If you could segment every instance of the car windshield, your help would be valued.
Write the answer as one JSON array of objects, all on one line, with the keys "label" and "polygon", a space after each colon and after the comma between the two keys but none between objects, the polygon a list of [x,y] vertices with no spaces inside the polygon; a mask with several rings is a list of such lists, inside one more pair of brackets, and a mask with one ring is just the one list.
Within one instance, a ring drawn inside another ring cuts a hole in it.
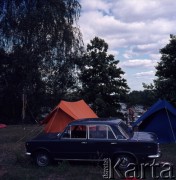
[{"label": "car windshield", "polygon": [[124,123],[122,121],[118,126],[120,130],[127,139],[131,138],[133,136],[133,132],[131,128]]}]

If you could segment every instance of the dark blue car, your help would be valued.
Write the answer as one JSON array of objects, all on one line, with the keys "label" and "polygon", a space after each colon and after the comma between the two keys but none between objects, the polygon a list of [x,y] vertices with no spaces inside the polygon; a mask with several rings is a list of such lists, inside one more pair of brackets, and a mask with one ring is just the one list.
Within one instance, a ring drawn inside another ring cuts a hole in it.
[{"label": "dark blue car", "polygon": [[151,160],[157,158],[161,155],[156,135],[152,133],[140,132],[133,132],[122,120],[116,119],[95,119],[86,119],[74,121],[68,125],[62,133],[42,134],[31,140],[26,142],[26,154],[31,155],[39,166],[47,166],[51,160],[56,160],[97,161],[101,161],[108,157],[112,162],[116,162],[116,160],[120,158],[123,160],[121,164],[121,168],[126,168],[129,163],[137,163],[146,161]]}]

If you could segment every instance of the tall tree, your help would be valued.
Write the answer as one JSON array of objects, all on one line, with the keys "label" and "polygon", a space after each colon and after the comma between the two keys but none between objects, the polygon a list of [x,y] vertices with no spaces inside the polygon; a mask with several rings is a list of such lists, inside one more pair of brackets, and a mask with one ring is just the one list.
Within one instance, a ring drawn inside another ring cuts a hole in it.
[{"label": "tall tree", "polygon": [[160,50],[161,56],[161,60],[156,67],[156,75],[158,78],[154,81],[155,87],[160,98],[165,98],[169,100],[174,101],[176,100],[176,90],[175,92],[176,86],[176,36],[174,35],[170,35],[170,42],[164,47]]},{"label": "tall tree", "polygon": [[92,108],[96,111],[99,116],[102,117],[116,116],[119,114],[118,111],[120,108],[119,102],[123,99],[121,99],[128,90],[129,89],[127,85],[126,80],[121,76],[125,73],[118,66],[119,61],[114,59],[114,55],[108,54],[108,44],[102,39],[95,37],[91,42],[91,43],[87,45],[87,52],[84,54],[82,63],[81,72],[80,78],[82,82],[83,94],[85,99],[88,103],[92,104]]},{"label": "tall tree", "polygon": [[[1,67],[7,73],[0,77],[7,76],[13,74],[15,85],[16,88],[13,89],[10,82],[7,82],[9,90],[12,88],[17,96],[14,95],[11,101],[13,101],[24,92],[24,93],[28,95],[28,102],[32,108],[32,111],[37,112],[42,105],[43,100],[42,95],[44,93],[48,94],[49,99],[45,102],[53,102],[52,106],[67,93],[67,90],[72,88],[75,80],[73,75],[73,71],[75,58],[79,51],[82,41],[81,34],[76,25],[76,23],[79,17],[80,5],[77,0],[12,0],[0,0],[0,48],[4,49],[6,55],[8,55],[9,61],[8,59],[9,66],[3,65],[2,63]],[[38,107],[34,106],[38,103]],[[18,107],[18,111],[22,110]],[[16,101],[17,105],[20,102]],[[10,65],[11,70],[8,69]],[[6,99],[2,100],[6,102]]]}]

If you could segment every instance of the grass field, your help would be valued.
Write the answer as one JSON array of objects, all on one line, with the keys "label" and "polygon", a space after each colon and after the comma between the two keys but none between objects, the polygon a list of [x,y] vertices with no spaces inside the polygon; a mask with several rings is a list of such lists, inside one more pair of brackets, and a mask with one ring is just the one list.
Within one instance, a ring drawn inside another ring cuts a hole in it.
[{"label": "grass field", "polygon": [[[0,130],[0,179],[7,180],[29,180],[33,179],[40,180],[81,180],[96,180],[103,179],[102,174],[103,176],[103,167],[95,163],[88,164],[86,163],[77,163],[61,162],[57,164],[51,165],[47,167],[37,167],[34,162],[30,158],[25,156],[25,148],[24,143],[26,140],[35,136],[42,131],[42,127],[34,126],[22,126],[9,126],[6,128]],[[176,165],[176,144],[168,144],[166,145],[162,145],[161,148],[163,155],[161,159],[160,157],[160,162],[170,162]],[[175,167],[174,170],[175,173]]]}]

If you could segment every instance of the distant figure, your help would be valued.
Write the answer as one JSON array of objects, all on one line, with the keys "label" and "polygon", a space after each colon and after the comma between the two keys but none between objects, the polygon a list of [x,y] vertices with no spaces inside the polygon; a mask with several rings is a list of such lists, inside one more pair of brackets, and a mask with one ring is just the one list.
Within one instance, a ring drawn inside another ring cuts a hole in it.
[{"label": "distant figure", "polygon": [[133,122],[134,120],[134,110],[131,108],[128,109],[129,118],[130,122]]}]

